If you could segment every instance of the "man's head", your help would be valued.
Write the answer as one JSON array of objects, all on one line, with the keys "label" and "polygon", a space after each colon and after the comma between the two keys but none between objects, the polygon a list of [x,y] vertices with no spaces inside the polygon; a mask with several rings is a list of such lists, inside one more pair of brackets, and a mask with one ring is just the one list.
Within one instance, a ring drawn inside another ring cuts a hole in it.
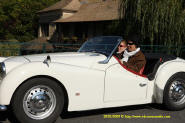
[{"label": "man's head", "polygon": [[128,51],[131,52],[136,50],[138,46],[138,37],[135,35],[131,36],[130,39],[129,37],[127,41],[128,45]]},{"label": "man's head", "polygon": [[118,47],[118,52],[120,53],[124,51],[127,47],[127,43],[126,40],[122,40],[119,46]]}]

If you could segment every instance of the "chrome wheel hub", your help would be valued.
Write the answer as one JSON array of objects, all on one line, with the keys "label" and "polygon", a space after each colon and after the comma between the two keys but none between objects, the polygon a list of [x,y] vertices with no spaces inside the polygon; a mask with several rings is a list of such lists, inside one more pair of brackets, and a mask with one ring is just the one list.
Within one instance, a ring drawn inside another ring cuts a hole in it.
[{"label": "chrome wheel hub", "polygon": [[50,87],[42,85],[40,85],[32,88],[28,91],[27,92],[24,97],[23,102],[23,107],[25,112],[30,118],[35,119],[43,119],[51,115],[54,110],[56,106],[56,99],[55,95],[53,91]]},{"label": "chrome wheel hub", "polygon": [[184,84],[183,80],[180,80],[172,82],[169,93],[170,98],[174,103],[181,104],[185,102],[185,82]]}]

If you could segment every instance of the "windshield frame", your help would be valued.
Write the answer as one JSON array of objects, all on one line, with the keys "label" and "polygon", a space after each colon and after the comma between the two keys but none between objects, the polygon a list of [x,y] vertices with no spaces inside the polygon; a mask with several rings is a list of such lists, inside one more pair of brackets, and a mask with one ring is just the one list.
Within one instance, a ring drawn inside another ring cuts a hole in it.
[{"label": "windshield frame", "polygon": [[[107,64],[116,50],[119,45],[123,39],[121,36],[96,36],[98,37],[93,37],[93,38],[104,37],[117,37],[117,44],[115,44],[115,46],[112,51],[111,51],[109,55],[107,55],[101,52],[95,52],[98,53],[105,55],[107,58],[105,60],[101,61],[98,62],[101,64]],[[80,48],[77,52],[82,52],[80,50],[82,49],[86,42],[90,41],[88,39]],[[89,50],[89,52],[90,52],[90,51]],[[91,39],[92,39],[92,38],[91,38]]]}]

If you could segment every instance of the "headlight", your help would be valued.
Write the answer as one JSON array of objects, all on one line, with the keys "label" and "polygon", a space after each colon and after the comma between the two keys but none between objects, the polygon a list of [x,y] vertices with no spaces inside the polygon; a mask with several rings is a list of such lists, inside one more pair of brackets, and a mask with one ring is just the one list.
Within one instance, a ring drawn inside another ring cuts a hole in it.
[{"label": "headlight", "polygon": [[6,74],[6,68],[4,62],[0,62],[0,79],[3,79]]}]

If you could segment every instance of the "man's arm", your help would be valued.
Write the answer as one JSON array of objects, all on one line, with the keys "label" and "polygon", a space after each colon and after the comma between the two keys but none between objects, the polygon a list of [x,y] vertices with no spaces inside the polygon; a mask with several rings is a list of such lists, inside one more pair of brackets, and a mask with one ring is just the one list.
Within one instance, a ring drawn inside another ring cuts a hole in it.
[{"label": "man's arm", "polygon": [[123,61],[123,65],[124,65],[128,68],[136,72],[138,72],[145,66],[146,62],[144,55],[143,57],[138,56],[138,57],[135,58],[134,63],[126,62]]}]

